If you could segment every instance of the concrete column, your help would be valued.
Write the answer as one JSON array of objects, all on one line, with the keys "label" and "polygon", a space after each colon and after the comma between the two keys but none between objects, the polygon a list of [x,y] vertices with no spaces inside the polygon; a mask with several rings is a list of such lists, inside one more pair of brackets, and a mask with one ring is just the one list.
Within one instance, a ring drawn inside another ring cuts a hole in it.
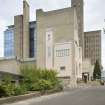
[{"label": "concrete column", "polygon": [[82,47],[82,55],[84,59],[84,10],[83,6],[84,8],[83,0],[71,0],[71,6],[76,8],[77,19],[78,25],[78,29],[79,43],[80,47]]},{"label": "concrete column", "polygon": [[28,58],[29,58],[29,6],[26,0],[24,0],[23,3],[23,59]]},{"label": "concrete column", "polygon": [[14,31],[14,51],[15,55],[14,53],[15,56],[18,60],[23,58],[23,15],[17,15],[19,16],[15,16],[14,19],[14,28],[15,26]]}]

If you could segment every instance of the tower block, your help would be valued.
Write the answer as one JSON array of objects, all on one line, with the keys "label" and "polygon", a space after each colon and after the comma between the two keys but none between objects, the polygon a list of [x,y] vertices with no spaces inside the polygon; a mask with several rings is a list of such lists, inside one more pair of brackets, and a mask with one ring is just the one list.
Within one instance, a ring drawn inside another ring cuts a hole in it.
[{"label": "tower block", "polygon": [[77,15],[78,27],[79,43],[80,47],[82,47],[82,55],[84,59],[84,10],[83,6],[84,8],[83,1],[84,0],[71,0],[71,6],[76,8]]}]

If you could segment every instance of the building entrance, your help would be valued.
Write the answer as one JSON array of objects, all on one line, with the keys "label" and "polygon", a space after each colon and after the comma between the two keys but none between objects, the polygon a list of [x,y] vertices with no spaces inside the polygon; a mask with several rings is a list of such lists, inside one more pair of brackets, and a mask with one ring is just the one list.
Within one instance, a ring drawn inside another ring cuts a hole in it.
[{"label": "building entrance", "polygon": [[88,72],[84,72],[83,74],[82,72],[82,79],[86,84],[88,80],[89,82],[89,73]]}]

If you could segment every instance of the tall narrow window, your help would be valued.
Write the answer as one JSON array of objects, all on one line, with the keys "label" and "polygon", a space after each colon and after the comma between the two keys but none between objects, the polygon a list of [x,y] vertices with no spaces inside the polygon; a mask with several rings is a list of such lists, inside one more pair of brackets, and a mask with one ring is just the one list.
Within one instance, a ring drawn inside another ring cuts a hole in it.
[{"label": "tall narrow window", "polygon": [[51,47],[48,47],[48,57],[52,56],[51,55]]},{"label": "tall narrow window", "polygon": [[46,68],[51,69],[53,66],[53,30],[49,28],[47,29],[46,30]]},{"label": "tall narrow window", "polygon": [[51,35],[49,33],[48,36],[48,42],[51,38]]}]

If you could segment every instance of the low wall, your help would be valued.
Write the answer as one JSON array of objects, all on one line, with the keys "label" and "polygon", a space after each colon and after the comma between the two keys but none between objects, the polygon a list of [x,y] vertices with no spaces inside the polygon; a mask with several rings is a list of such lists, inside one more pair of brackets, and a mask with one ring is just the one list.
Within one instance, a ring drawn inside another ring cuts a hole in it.
[{"label": "low wall", "polygon": [[36,92],[34,93],[28,94],[16,96],[9,97],[5,98],[1,98],[0,101],[0,105],[1,105],[5,103],[12,103],[18,101],[25,100],[29,98],[36,97],[40,96],[42,94],[40,92]]},{"label": "low wall", "polygon": [[7,72],[15,74],[19,74],[19,65],[21,64],[14,59],[2,59],[4,60],[0,60],[0,71]]},{"label": "low wall", "polygon": [[[2,76],[1,75],[4,74],[8,74],[8,73],[12,75],[12,74],[15,75],[19,76],[20,74],[20,67],[24,65],[35,66],[36,64],[36,63],[35,59],[31,59],[31,58],[24,61],[20,60],[16,60],[16,58],[10,58],[6,59],[7,58],[4,59],[0,59],[0,75],[0,79]],[[3,72],[3,73],[2,74],[2,72]]]},{"label": "low wall", "polygon": [[36,92],[28,94],[16,96],[14,96],[3,98],[0,99],[0,105],[2,105],[8,103],[14,103],[15,102],[24,100],[37,97],[44,95],[46,95],[53,94],[58,92],[62,92],[62,90],[52,90],[54,89],[40,92]]}]

